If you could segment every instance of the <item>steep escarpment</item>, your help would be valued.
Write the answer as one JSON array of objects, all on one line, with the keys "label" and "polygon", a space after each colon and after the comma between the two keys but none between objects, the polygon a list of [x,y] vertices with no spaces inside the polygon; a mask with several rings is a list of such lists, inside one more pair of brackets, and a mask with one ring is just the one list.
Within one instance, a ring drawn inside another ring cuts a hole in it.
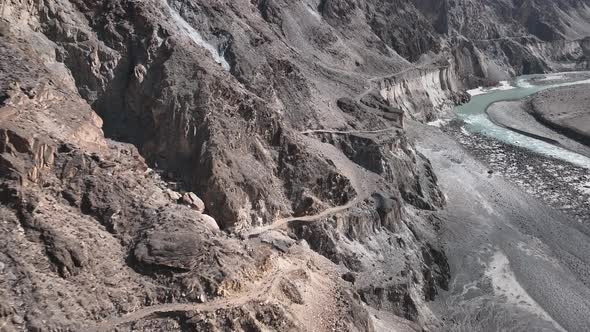
[{"label": "steep escarpment", "polygon": [[[517,75],[556,71],[581,70],[587,67],[587,55],[584,38],[590,33],[588,22],[589,6],[584,2],[567,2],[557,5],[553,2],[539,1],[508,3],[493,1],[457,1],[451,2],[425,1],[373,1],[327,0],[318,4],[318,10],[327,23],[340,31],[368,30],[382,42],[384,50],[393,50],[412,63],[415,70],[398,74],[388,80],[375,80],[383,89],[382,94],[399,107],[421,120],[436,118],[438,113],[465,99],[456,92],[467,87],[492,85]],[[428,67],[443,67],[438,73]],[[562,22],[572,22],[568,26]]]},{"label": "steep escarpment", "polygon": [[378,95],[373,78],[384,72],[395,73],[410,65],[367,30],[353,36],[329,26],[313,8],[303,3],[248,2],[230,3],[143,1],[64,1],[44,2],[3,1],[2,50],[2,172],[2,216],[7,222],[2,240],[2,272],[10,276],[2,286],[2,319],[16,328],[85,329],[228,329],[371,330],[373,317],[365,304],[423,325],[439,324],[426,305],[447,282],[449,275],[446,259],[436,240],[436,223],[427,216],[444,203],[428,161],[414,151],[403,130],[403,113]]},{"label": "steep escarpment", "polygon": [[430,66],[413,68],[404,73],[393,76],[380,79],[380,94],[392,105],[402,110],[413,118],[422,121],[430,121],[434,120],[442,113],[451,109],[452,107],[468,100],[468,96],[463,93],[460,87],[460,79],[458,79],[453,62],[437,66]]},{"label": "steep escarpment", "polygon": [[325,0],[319,8],[327,21],[334,25],[367,26],[384,44],[414,63],[444,53],[443,59],[455,59],[455,68],[461,84],[469,86],[489,84],[516,75],[585,67],[582,49],[583,39],[590,34],[590,4],[586,1],[567,1],[553,2],[541,0],[532,1],[506,2],[480,0],[444,1],[368,1],[361,3],[350,0]]},{"label": "steep escarpment", "polygon": [[[582,39],[590,34],[589,16],[590,12],[589,3],[584,1],[567,1],[553,2],[539,0],[535,1],[503,2],[485,1],[457,1],[447,10],[447,21],[450,29],[465,38],[452,42],[453,48],[457,45],[473,42],[471,54],[473,58],[479,58],[473,71],[468,65],[464,70],[473,74],[475,78],[489,78],[494,80],[505,79],[509,76],[559,70],[570,70],[575,67],[580,68],[579,64],[582,54],[580,46]],[[484,82],[466,81],[470,84],[479,84]]]},{"label": "steep escarpment", "polygon": [[[521,38],[478,41],[474,43],[480,51],[477,65],[483,77],[498,80],[518,75],[558,71],[582,70],[586,67],[585,53],[583,48],[584,40],[566,40],[544,41],[529,37],[519,37]],[[498,60],[502,60],[505,65],[498,66]]]}]

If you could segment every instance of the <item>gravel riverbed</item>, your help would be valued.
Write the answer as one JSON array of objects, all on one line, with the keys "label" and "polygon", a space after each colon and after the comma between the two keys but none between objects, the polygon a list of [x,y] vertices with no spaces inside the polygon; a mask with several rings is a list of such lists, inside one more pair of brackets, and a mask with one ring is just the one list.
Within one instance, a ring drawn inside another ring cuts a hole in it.
[{"label": "gravel riverbed", "polygon": [[454,137],[471,153],[478,159],[489,166],[491,172],[490,176],[503,176],[521,189],[581,222],[590,223],[590,170],[564,161],[539,154],[478,134],[468,133],[462,129],[461,121],[453,121],[441,129]]}]

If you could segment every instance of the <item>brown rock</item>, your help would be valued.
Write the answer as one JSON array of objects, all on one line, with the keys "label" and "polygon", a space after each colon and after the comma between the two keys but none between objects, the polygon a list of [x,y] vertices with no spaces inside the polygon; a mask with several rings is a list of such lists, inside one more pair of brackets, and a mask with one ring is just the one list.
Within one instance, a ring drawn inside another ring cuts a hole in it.
[{"label": "brown rock", "polygon": [[182,196],[177,192],[169,189],[167,189],[166,192],[170,199],[174,201],[178,201]]},{"label": "brown rock", "polygon": [[182,201],[183,203],[188,205],[192,208],[200,212],[204,212],[205,208],[205,205],[203,201],[195,194],[191,192],[186,192],[182,197]]}]

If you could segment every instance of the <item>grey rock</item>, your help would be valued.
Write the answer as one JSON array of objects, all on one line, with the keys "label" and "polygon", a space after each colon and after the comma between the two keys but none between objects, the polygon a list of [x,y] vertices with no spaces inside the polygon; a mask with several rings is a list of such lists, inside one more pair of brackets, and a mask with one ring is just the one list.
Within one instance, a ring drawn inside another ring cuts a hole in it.
[{"label": "grey rock", "polygon": [[203,214],[200,216],[202,220],[207,226],[213,230],[219,230],[219,226],[218,224],[214,218],[206,214]]},{"label": "grey rock", "polygon": [[140,85],[144,80],[144,76],[146,75],[147,71],[147,69],[141,64],[137,64],[134,69],[134,73],[135,77]]},{"label": "grey rock", "polygon": [[13,315],[12,317],[12,321],[14,324],[18,324],[19,325],[24,323],[24,321],[23,317],[22,317],[18,315]]},{"label": "grey rock", "polygon": [[198,196],[191,192],[188,192],[182,195],[182,202],[190,206],[194,209],[201,213],[204,212],[205,208],[205,204],[204,203]]},{"label": "grey rock", "polygon": [[167,188],[166,192],[170,199],[174,201],[177,201],[182,197],[181,194],[175,191],[168,189]]},{"label": "grey rock", "polygon": [[356,276],[351,272],[346,272],[341,276],[343,280],[354,284],[356,280]]}]

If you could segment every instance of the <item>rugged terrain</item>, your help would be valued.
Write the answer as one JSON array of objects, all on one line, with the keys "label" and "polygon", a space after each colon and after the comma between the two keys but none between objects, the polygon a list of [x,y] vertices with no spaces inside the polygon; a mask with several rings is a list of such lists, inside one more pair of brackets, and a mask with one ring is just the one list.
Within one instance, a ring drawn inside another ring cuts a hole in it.
[{"label": "rugged terrain", "polygon": [[280,1],[179,1],[1,0],[0,5],[0,276],[0,322],[7,330],[319,330],[408,330],[437,329],[446,324],[428,306],[440,291],[449,288],[450,268],[437,234],[441,222],[432,213],[446,204],[429,161],[413,147],[405,132],[405,119],[430,120],[468,98],[462,89],[475,84],[487,84],[517,74],[587,66],[590,8],[585,1],[523,1],[516,3],[489,1],[391,1],[368,0]]}]

